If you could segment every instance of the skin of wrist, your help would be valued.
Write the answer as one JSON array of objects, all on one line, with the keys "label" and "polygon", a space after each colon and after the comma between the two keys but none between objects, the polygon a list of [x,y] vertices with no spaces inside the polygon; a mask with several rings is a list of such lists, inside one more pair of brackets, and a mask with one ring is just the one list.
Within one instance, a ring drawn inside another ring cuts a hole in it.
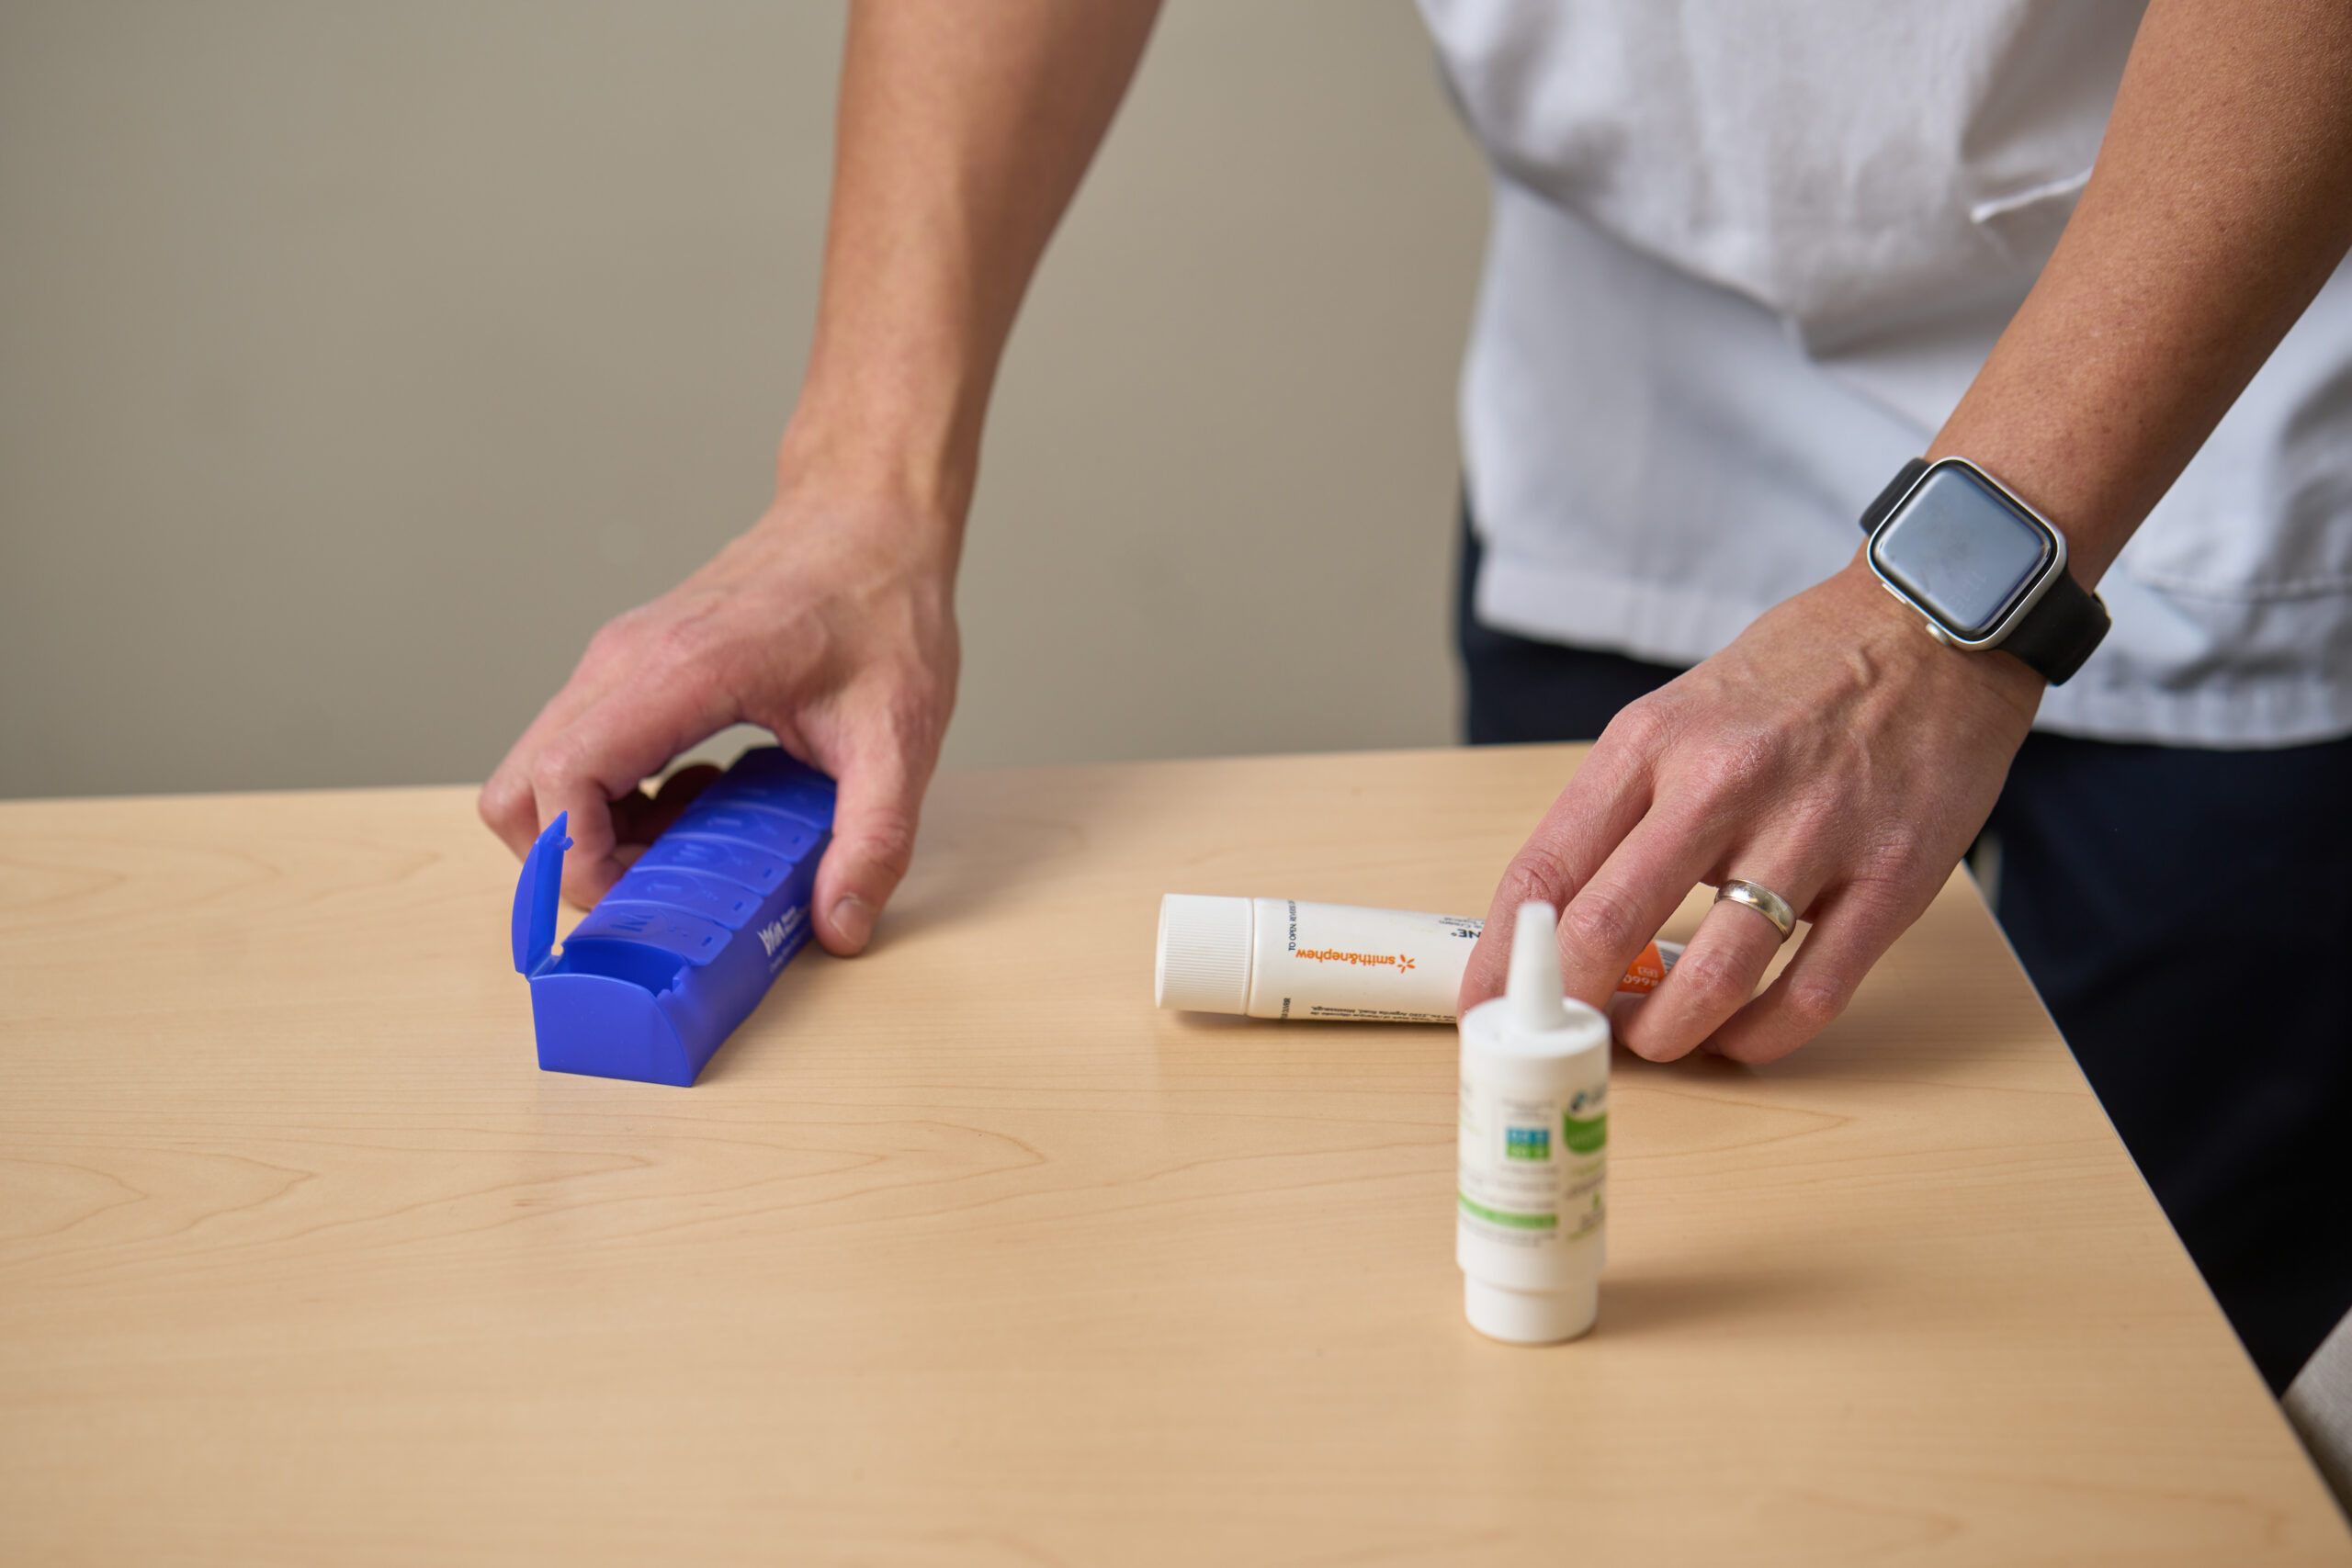
[{"label": "skin of wrist", "polygon": [[1890,594],[1859,550],[1847,566],[1822,585],[1835,604],[1834,629],[1851,649],[1893,680],[1925,682],[2006,706],[2030,723],[2046,689],[2046,681],[2022,661],[1997,649],[1980,651],[1953,649],[1939,642],[1928,631],[1922,614]]},{"label": "skin of wrist", "polygon": [[910,543],[938,550],[951,562],[960,551],[961,534],[972,490],[974,464],[915,442],[896,437],[876,422],[830,422],[798,413],[778,446],[775,501],[770,517],[816,512],[879,520],[908,533]]}]

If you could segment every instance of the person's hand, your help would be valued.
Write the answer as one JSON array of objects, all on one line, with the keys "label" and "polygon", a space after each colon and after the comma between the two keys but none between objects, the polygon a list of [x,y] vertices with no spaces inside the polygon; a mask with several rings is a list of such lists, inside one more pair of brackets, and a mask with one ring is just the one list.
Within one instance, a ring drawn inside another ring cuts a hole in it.
[{"label": "person's hand", "polygon": [[1944,648],[1858,563],[1762,615],[1725,650],[1620,712],[1504,874],[1463,982],[1463,1010],[1503,988],[1512,912],[1532,898],[1561,906],[1560,943],[1567,994],[1602,1007],[1620,976],[1695,884],[1744,878],[1780,894],[1812,928],[1784,971],[1760,997],[1754,989],[1781,942],[1777,930],[1753,909],[1716,904],[1659,989],[1620,1017],[1619,1039],[1649,1060],[1674,1060],[1702,1044],[1740,1062],[1766,1063],[1792,1052],[1838,1016],[1871,964],[1932,900],[1986,818],[2039,704],[2042,680],[2009,656]]},{"label": "person's hand", "polygon": [[679,753],[734,722],[770,728],[787,750],[832,775],[840,784],[833,841],[818,871],[813,911],[818,937],[834,953],[857,953],[909,864],[921,806],[953,705],[959,657],[953,603],[956,532],[908,505],[861,493],[821,492],[809,484],[787,485],[762,521],[670,593],[612,620],[597,633],[570,680],[513,748],[481,794],[481,816],[520,855],[559,812],[570,812],[564,895],[584,908],[605,894],[633,858],[628,844],[648,842],[711,774],[686,770],[653,798],[638,786]]}]

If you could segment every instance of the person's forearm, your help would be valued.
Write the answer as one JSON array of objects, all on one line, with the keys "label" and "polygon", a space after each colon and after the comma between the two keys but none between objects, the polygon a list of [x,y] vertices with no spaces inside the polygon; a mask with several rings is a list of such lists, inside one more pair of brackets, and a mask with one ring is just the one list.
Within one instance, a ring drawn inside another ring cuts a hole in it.
[{"label": "person's forearm", "polygon": [[1988,468],[2063,529],[2075,577],[2094,585],[2352,244],[2352,7],[2338,0],[2156,0],[2135,41],[2094,175],[2050,264],[1928,455],[1967,457]]},{"label": "person's forearm", "polygon": [[1047,241],[1106,129],[1148,39],[1158,0],[857,0],[851,13],[841,88],[835,173],[819,318],[800,402],[781,450],[782,480],[788,486],[811,472],[895,491],[919,513],[958,528],[971,491],[989,389],[1021,299]]},{"label": "person's forearm", "polygon": [[844,53],[833,193],[818,323],[802,394],[778,454],[777,497],[758,522],[675,589],[608,622],[483,788],[481,816],[521,855],[557,819],[569,823],[564,896],[584,908],[604,896],[692,794],[673,784],[648,797],[639,783],[729,723],[755,723],[839,784],[831,842],[816,874],[811,908],[816,935],[837,955],[861,952],[910,862],[922,799],[953,706],[959,660],[953,582],[989,386],[1023,291],[1130,78],[1152,22],[1155,0],[857,0]]}]

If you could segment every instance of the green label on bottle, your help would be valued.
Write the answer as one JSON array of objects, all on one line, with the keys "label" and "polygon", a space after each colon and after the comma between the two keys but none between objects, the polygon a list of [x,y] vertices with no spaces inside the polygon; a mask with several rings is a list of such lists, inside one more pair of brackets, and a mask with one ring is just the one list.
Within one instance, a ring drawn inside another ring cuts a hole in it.
[{"label": "green label on bottle", "polygon": [[1570,1115],[1564,1117],[1562,1142],[1564,1147],[1574,1154],[1587,1156],[1600,1152],[1606,1146],[1608,1116],[1605,1112],[1588,1120]]},{"label": "green label on bottle", "polygon": [[1476,1218],[1496,1225],[1516,1229],[1555,1229],[1560,1222],[1556,1214],[1515,1213],[1495,1209],[1479,1203],[1464,1195],[1457,1193],[1458,1202],[1463,1211]]}]

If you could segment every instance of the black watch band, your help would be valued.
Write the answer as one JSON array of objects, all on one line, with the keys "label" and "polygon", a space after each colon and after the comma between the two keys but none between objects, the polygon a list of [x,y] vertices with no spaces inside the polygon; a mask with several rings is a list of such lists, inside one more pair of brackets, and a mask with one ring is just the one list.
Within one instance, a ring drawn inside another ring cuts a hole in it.
[{"label": "black watch band", "polygon": [[1929,465],[1924,457],[1914,457],[1906,462],[1897,474],[1862,513],[1860,527],[1866,536],[1872,534],[1926,472]]},{"label": "black watch band", "polygon": [[[2110,628],[2110,617],[2102,602],[2061,568],[2031,608],[1997,645],[1997,650],[2010,653],[2054,685],[2063,683],[2076,673]],[[1874,534],[1931,466],[1917,457],[1906,463],[1861,515],[1860,525],[1865,535]]]}]

